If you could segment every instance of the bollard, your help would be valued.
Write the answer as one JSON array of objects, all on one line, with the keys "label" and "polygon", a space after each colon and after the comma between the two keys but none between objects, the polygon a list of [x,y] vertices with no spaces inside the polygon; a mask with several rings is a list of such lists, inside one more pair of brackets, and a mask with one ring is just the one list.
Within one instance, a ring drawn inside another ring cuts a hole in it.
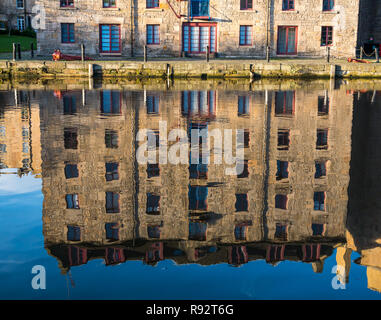
[{"label": "bollard", "polygon": [[17,60],[16,59],[16,43],[13,43],[13,61]]},{"label": "bollard", "polygon": [[360,50],[360,59],[363,59],[363,48],[361,45]]},{"label": "bollard", "polygon": [[327,48],[327,61],[329,64],[330,60],[330,49],[332,48],[328,47]]},{"label": "bollard", "polygon": [[171,77],[170,64],[167,64],[166,66],[167,78],[169,79]]},{"label": "bollard", "polygon": [[21,60],[21,44],[19,43],[17,43],[17,49],[18,55],[18,59]]},{"label": "bollard", "polygon": [[379,63],[379,53],[377,48],[375,48],[375,51],[376,63]]},{"label": "bollard", "polygon": [[84,44],[81,44],[81,61],[84,62],[85,60],[85,48]]},{"label": "bollard", "polygon": [[268,45],[266,48],[266,58],[267,62],[270,62],[270,48]]},{"label": "bollard", "polygon": [[35,57],[34,56],[34,45],[32,41],[31,46],[31,58]]},{"label": "bollard", "polygon": [[147,45],[145,45],[144,48],[144,62],[147,62]]},{"label": "bollard", "polygon": [[206,62],[209,62],[209,46],[206,46]]},{"label": "bollard", "polygon": [[90,79],[92,79],[94,76],[94,66],[93,64],[89,64],[89,68],[88,72],[89,70],[88,74]]}]

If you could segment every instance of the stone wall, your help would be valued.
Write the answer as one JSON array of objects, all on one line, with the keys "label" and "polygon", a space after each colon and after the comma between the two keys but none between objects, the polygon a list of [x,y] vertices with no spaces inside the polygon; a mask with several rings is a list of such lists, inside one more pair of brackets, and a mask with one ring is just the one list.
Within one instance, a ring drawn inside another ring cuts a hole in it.
[{"label": "stone wall", "polygon": [[[209,23],[216,25],[216,51],[220,56],[265,57],[267,43],[271,48],[272,56],[277,56],[278,26],[297,26],[297,56],[326,56],[326,47],[320,46],[321,32],[321,26],[333,26],[333,35],[332,54],[345,57],[354,56],[358,38],[359,0],[338,2],[332,12],[322,12],[322,0],[313,0],[306,3],[299,1],[295,1],[295,10],[289,11],[282,11],[282,0],[270,0],[271,7],[268,11],[267,0],[260,0],[254,1],[253,10],[240,10],[240,1],[216,0],[210,0],[210,19],[190,19],[188,15],[188,6],[186,1],[160,0],[160,7],[155,9],[146,8],[146,2],[142,0],[128,1],[117,1],[117,8],[102,8],[102,0],[87,0],[76,2],[74,8],[60,8],[58,1],[43,0],[46,13],[46,28],[38,33],[39,54],[50,54],[54,48],[59,48],[66,53],[80,53],[80,43],[85,44],[89,55],[99,55],[99,24],[120,24],[122,56],[142,56],[144,46],[146,42],[146,28],[148,24],[159,25],[160,44],[148,45],[148,52],[153,56],[181,56],[182,50],[183,24],[189,22],[202,24]],[[60,23],[75,23],[75,43],[67,44],[61,43]],[[239,31],[241,25],[249,25],[253,27],[252,31],[253,37],[251,45],[243,46],[239,44]]]},{"label": "stone wall", "polygon": [[5,22],[7,26],[11,26],[13,29],[17,29],[17,17],[24,17],[25,23],[26,28],[30,26],[31,19],[35,14],[32,9],[35,4],[36,4],[37,0],[24,0],[24,8],[17,8],[16,4],[16,0],[2,0],[0,3],[0,22]]}]

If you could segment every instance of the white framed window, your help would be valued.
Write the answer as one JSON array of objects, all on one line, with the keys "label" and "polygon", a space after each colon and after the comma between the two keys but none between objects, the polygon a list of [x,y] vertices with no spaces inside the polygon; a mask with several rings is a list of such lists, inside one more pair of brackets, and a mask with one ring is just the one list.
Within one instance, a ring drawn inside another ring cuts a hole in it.
[{"label": "white framed window", "polygon": [[18,18],[17,16],[17,27],[19,31],[24,31],[25,29],[25,20],[23,16],[19,16]]},{"label": "white framed window", "polygon": [[23,9],[24,7],[24,0],[16,0],[16,8],[19,9]]}]

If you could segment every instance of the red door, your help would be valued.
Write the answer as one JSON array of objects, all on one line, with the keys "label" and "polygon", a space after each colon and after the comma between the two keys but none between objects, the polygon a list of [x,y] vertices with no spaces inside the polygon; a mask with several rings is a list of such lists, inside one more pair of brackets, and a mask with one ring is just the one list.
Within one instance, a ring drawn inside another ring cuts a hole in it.
[{"label": "red door", "polygon": [[297,31],[299,29],[295,26],[279,26],[278,29],[278,36],[277,53],[280,55],[293,55],[297,54]]}]

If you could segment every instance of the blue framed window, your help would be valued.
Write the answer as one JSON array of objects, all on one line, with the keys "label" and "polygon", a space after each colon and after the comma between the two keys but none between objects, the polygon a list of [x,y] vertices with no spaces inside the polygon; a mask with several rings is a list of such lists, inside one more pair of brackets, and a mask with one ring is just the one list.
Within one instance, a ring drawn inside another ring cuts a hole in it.
[{"label": "blue framed window", "polygon": [[67,209],[80,209],[79,205],[78,194],[67,194],[65,198],[66,198],[66,201]]},{"label": "blue framed window", "polygon": [[147,113],[150,114],[158,114],[159,112],[159,96],[157,95],[147,95],[146,100]]},{"label": "blue framed window", "polygon": [[317,131],[317,135],[316,148],[320,150],[327,150],[328,148],[328,129],[318,129]]},{"label": "blue framed window", "polygon": [[320,224],[314,223],[313,222],[312,227],[313,236],[319,236],[323,235],[324,231],[324,224]]},{"label": "blue framed window", "polygon": [[240,0],[240,10],[252,10],[253,8],[253,0]]},{"label": "blue framed window", "polygon": [[65,96],[63,97],[64,115],[72,115],[76,113],[77,112],[76,107],[76,100],[74,96]]},{"label": "blue framed window", "polygon": [[295,9],[295,5],[294,0],[283,0],[282,5],[282,10],[284,11],[293,10]]},{"label": "blue framed window", "polygon": [[67,226],[67,240],[70,241],[80,241],[81,235],[81,231],[79,226]]},{"label": "blue framed window", "polygon": [[248,211],[248,199],[247,194],[236,194],[235,210],[238,212],[243,211]]},{"label": "blue framed window", "polygon": [[118,213],[120,212],[119,203],[119,194],[115,192],[106,192],[106,212],[109,213]]},{"label": "blue framed window", "polygon": [[321,211],[325,211],[325,192],[320,191],[318,192],[314,192],[314,210]]},{"label": "blue framed window", "polygon": [[64,171],[65,171],[65,175],[66,179],[77,178],[79,176],[79,172],[78,169],[77,164],[66,164]]},{"label": "blue framed window", "polygon": [[191,17],[209,17],[209,0],[191,0],[191,9],[190,11]]},{"label": "blue framed window", "polygon": [[335,4],[334,0],[323,0],[323,11],[332,11],[334,8],[334,4]]},{"label": "blue framed window", "polygon": [[160,195],[153,194],[151,193],[147,193],[147,197],[146,212],[148,214],[156,215],[160,214]]},{"label": "blue framed window", "polygon": [[318,99],[318,114],[319,116],[328,115],[329,111],[329,103],[330,105],[329,97],[325,96],[319,96]]},{"label": "blue framed window", "polygon": [[289,174],[288,173],[288,163],[287,161],[283,161],[277,160],[277,167],[276,180],[278,180],[287,179]]},{"label": "blue framed window", "polygon": [[194,54],[205,53],[208,45],[209,47],[209,52],[212,53],[216,52],[217,41],[216,34],[216,29],[217,25],[214,23],[183,23],[183,51],[189,53]]},{"label": "blue framed window", "polygon": [[118,180],[119,179],[118,168],[119,163],[106,163],[106,176],[105,174],[106,181]]},{"label": "blue framed window", "polygon": [[288,230],[288,226],[286,224],[276,223],[276,227],[274,236],[276,239],[286,241],[287,239]]},{"label": "blue framed window", "polygon": [[183,91],[181,98],[181,107],[182,115],[191,117],[196,116],[203,116],[209,118],[215,117],[215,112],[216,106],[215,95],[216,97],[215,91]]},{"label": "blue framed window", "polygon": [[151,226],[147,226],[147,230],[148,238],[153,239],[158,239],[160,238],[161,230],[160,225],[149,225]]},{"label": "blue framed window", "polygon": [[117,223],[106,223],[105,226],[106,234],[106,238],[107,240],[111,240],[115,241],[119,240],[119,224]]},{"label": "blue framed window", "polygon": [[207,205],[208,187],[204,186],[189,186],[189,190],[188,194],[189,200],[189,210],[200,210],[204,211],[207,210]]},{"label": "blue framed window", "polygon": [[103,0],[103,8],[116,8],[116,0]]},{"label": "blue framed window", "polygon": [[275,208],[286,210],[287,208],[288,196],[284,194],[277,194],[275,197]]},{"label": "blue framed window", "polygon": [[101,91],[101,113],[106,114],[120,114],[121,112],[121,92],[119,91],[103,90],[105,91]]},{"label": "blue framed window", "polygon": [[159,0],[146,0],[146,8],[159,8]]},{"label": "blue framed window", "polygon": [[242,46],[251,46],[252,44],[252,26],[248,25],[241,25],[240,28],[239,45]]},{"label": "blue framed window", "polygon": [[60,7],[74,7],[74,0],[60,0]]},{"label": "blue framed window", "polygon": [[295,96],[295,92],[293,91],[280,91],[275,93],[275,115],[278,116],[291,116],[294,114]]},{"label": "blue framed window", "polygon": [[146,41],[148,45],[156,45],[160,44],[160,40],[159,25],[147,25],[146,28]]},{"label": "blue framed window", "polygon": [[106,148],[110,148],[113,149],[118,148],[118,134],[116,131],[110,130],[107,129],[105,132],[105,144]]},{"label": "blue framed window", "polygon": [[235,240],[240,241],[245,241],[246,239],[248,227],[247,223],[242,223],[235,225],[234,233],[235,237]]},{"label": "blue framed window", "polygon": [[250,96],[238,96],[238,115],[241,116],[245,115],[249,115],[250,111]]},{"label": "blue framed window", "polygon": [[156,177],[160,176],[160,169],[159,164],[149,164],[148,162],[147,166],[147,170],[146,168],[147,173],[147,177],[149,178]]},{"label": "blue framed window", "polygon": [[195,221],[190,221],[189,224],[189,240],[205,241],[206,239],[207,223],[203,222]]},{"label": "blue framed window", "polygon": [[317,179],[326,176],[326,162],[324,161],[320,162],[315,162],[315,178]]},{"label": "blue framed window", "polygon": [[61,42],[64,43],[73,43],[75,42],[75,38],[74,23],[61,23]]},{"label": "blue framed window", "polygon": [[121,51],[121,40],[120,25],[112,24],[114,25],[100,25],[100,49],[101,53],[120,53]]}]

